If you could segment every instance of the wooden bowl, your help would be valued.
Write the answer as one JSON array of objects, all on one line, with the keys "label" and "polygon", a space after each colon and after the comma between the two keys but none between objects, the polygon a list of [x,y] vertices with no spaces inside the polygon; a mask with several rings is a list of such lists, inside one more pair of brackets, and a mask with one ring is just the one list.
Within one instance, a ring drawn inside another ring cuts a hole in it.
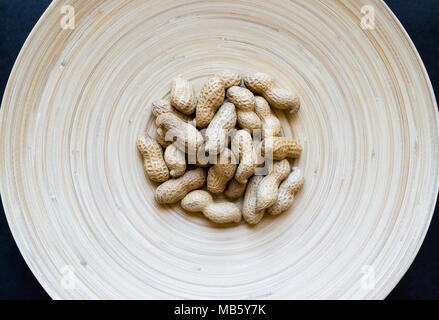
[{"label": "wooden bowl", "polygon": [[[438,190],[439,135],[437,105],[427,73],[413,44],[396,18],[381,0],[308,1],[255,1],[71,0],[70,4],[75,10],[75,29],[61,29],[63,1],[54,1],[37,24],[20,53],[8,83],[1,109],[1,193],[9,225],[20,250],[33,273],[53,299],[175,298],[250,299],[366,299],[383,298],[392,290],[411,264],[423,240],[431,219]],[[184,212],[178,205],[165,207],[156,204],[152,195],[156,186],[145,178],[135,144],[136,139],[146,128],[152,135],[154,127],[150,109],[151,101],[169,93],[171,77],[181,73],[199,87],[207,77],[224,68],[241,71],[260,71],[273,74],[281,86],[295,88],[301,96],[302,106],[299,115],[292,117],[276,112],[282,120],[284,134],[299,139],[305,149],[297,164],[303,169],[306,181],[291,210],[278,217],[267,217],[255,228],[242,223],[236,226],[218,227],[197,215]],[[365,18],[372,10],[361,9],[364,4],[372,5],[375,15],[375,25]]]}]

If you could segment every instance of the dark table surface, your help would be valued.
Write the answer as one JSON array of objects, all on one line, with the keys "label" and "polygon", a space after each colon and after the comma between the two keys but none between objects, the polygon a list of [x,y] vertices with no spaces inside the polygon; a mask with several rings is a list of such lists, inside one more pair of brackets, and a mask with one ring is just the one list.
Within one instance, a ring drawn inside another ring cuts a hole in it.
[{"label": "dark table surface", "polygon": [[[437,97],[439,88],[439,0],[385,0],[404,26],[414,42],[424,62],[427,69]],[[12,67],[19,52],[30,31],[51,1],[47,0],[22,0],[18,1],[0,0],[0,92],[3,93]],[[397,286],[388,297],[388,299],[439,299],[439,250],[437,249],[439,241],[439,225],[438,206],[436,205],[435,213],[429,230],[425,240],[413,264]],[[25,263],[13,239],[4,214],[2,210],[0,217],[0,299],[51,299],[39,284]]]}]

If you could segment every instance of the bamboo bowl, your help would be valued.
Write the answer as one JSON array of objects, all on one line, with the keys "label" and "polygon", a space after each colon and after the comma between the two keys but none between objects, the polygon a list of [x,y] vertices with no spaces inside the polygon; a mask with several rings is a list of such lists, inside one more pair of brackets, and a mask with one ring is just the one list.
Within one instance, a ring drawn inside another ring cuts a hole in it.
[{"label": "bamboo bowl", "polygon": [[[419,55],[399,22],[383,2],[376,0],[212,1],[74,0],[69,2],[75,9],[75,30],[62,30],[60,8],[68,1],[54,1],[33,30],[17,59],[4,96],[1,113],[1,193],[9,225],[24,258],[43,287],[55,299],[179,298],[258,299],[365,299],[384,298],[398,282],[414,259],[429,226],[438,190],[438,112],[430,82]],[[224,68],[242,71],[260,71],[273,74],[281,85],[297,88],[302,100],[302,108],[297,116],[291,117],[278,112],[285,135],[298,139],[304,146],[304,152],[296,164],[303,169],[306,181],[291,210],[275,218],[266,217],[256,228],[243,223],[236,226],[220,227],[210,224],[198,215],[185,213],[178,206],[158,207],[153,198],[154,185],[145,178],[135,144],[136,139],[146,128],[153,135],[154,128],[150,110],[151,100],[167,95],[172,76],[182,74],[198,86],[209,76]],[[363,30],[360,26],[362,5],[375,7],[375,30]]]}]

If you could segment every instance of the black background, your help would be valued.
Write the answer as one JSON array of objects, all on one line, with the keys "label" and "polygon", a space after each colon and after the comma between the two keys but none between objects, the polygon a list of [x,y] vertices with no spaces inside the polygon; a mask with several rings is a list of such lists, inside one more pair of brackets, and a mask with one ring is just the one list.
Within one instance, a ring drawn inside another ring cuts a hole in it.
[{"label": "black background", "polygon": [[[439,0],[385,0],[406,29],[414,42],[425,64],[437,96],[439,88]],[[0,0],[0,92],[4,92],[7,81],[15,60],[30,31],[51,1],[47,0]],[[439,228],[438,207],[436,203],[436,210],[429,230],[425,240],[413,264],[397,286],[388,297],[388,299],[439,299]],[[0,300],[9,299],[50,299],[34,277],[24,261],[13,239],[2,209],[0,216]]]}]

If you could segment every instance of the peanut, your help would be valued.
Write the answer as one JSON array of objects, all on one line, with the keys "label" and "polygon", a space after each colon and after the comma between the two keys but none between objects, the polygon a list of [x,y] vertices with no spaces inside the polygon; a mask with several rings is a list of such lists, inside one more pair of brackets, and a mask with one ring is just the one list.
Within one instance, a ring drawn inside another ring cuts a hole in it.
[{"label": "peanut", "polygon": [[244,198],[242,211],[244,219],[247,223],[252,224],[256,224],[260,222],[264,215],[265,211],[264,209],[260,210],[256,210],[257,200],[257,192],[259,184],[263,180],[264,176],[253,176],[250,180],[247,187]]},{"label": "peanut", "polygon": [[287,159],[280,161],[276,161],[273,165],[271,172],[263,178],[258,187],[257,194],[257,202],[256,209],[257,211],[266,209],[274,204],[278,198],[278,189],[279,185],[288,175],[290,171],[290,165]]},{"label": "peanut", "polygon": [[193,212],[202,212],[204,216],[213,222],[218,223],[229,223],[233,222],[237,223],[241,221],[241,212],[239,208],[234,204],[230,202],[221,202],[215,203],[211,195],[207,191],[201,190],[197,190],[189,193],[185,196],[181,202],[182,208],[188,211]]},{"label": "peanut", "polygon": [[196,108],[197,102],[195,91],[193,87],[190,82],[180,76],[177,76],[172,80],[171,89],[170,101],[172,106],[184,114],[189,115],[193,114]]},{"label": "peanut", "polygon": [[262,125],[261,121],[254,111],[255,109],[255,98],[252,92],[245,88],[234,86],[227,90],[227,99],[235,105],[237,109],[237,119],[238,123],[241,128],[246,129],[251,133],[257,129],[261,129]]},{"label": "peanut", "polygon": [[191,122],[192,118],[188,116],[181,113],[174,108],[172,106],[169,100],[164,99],[160,99],[155,101],[152,103],[152,114],[156,117],[157,117],[162,114],[170,112],[176,115],[182,120],[186,122]]},{"label": "peanut", "polygon": [[285,211],[290,208],[293,203],[296,193],[302,188],[304,183],[304,179],[300,169],[297,167],[293,167],[292,171],[287,178],[281,184],[278,191],[278,197],[276,202],[272,206],[267,209],[267,212],[272,215],[277,215]]},{"label": "peanut", "polygon": [[225,148],[218,157],[217,163],[212,166],[208,171],[207,180],[207,188],[210,192],[214,194],[218,194],[224,192],[227,184],[234,176],[236,168],[236,160],[235,156],[229,148]]},{"label": "peanut", "polygon": [[228,135],[231,130],[235,128],[237,117],[235,107],[232,103],[224,103],[219,109],[210,123],[205,133],[205,149],[209,154],[213,153],[214,154],[221,153],[224,148],[228,145]]},{"label": "peanut", "polygon": [[260,153],[261,151],[262,156],[274,159],[275,160],[282,160],[286,158],[298,158],[302,151],[302,146],[295,141],[291,138],[283,137],[268,137],[261,142],[261,148]]},{"label": "peanut", "polygon": [[199,94],[198,99],[196,110],[196,126],[200,128],[204,128],[208,126],[213,117],[214,117],[215,113],[222,104],[224,100],[225,96],[225,85],[222,79],[218,77],[214,77],[209,79],[208,79],[201,89]]},{"label": "peanut", "polygon": [[160,204],[170,204],[175,203],[184,198],[190,191],[195,190],[201,188],[205,184],[206,176],[204,169],[200,168],[196,168],[198,169],[188,171],[182,176],[175,179],[171,179],[167,181],[162,184],[156,189],[155,196],[156,201]]},{"label": "peanut", "polygon": [[227,89],[233,86],[240,86],[241,82],[242,82],[242,78],[240,74],[236,72],[228,70],[223,70],[225,71],[218,72],[215,76],[219,78],[224,82],[225,88],[226,89]]},{"label": "peanut", "polygon": [[152,181],[157,182],[163,182],[169,180],[169,171],[163,158],[163,151],[160,145],[153,139],[147,136],[142,136],[137,139],[137,146],[138,150],[143,157],[143,164],[145,173]]},{"label": "peanut", "polygon": [[195,165],[197,167],[203,168],[207,168],[210,167],[210,163],[206,162],[208,163],[204,162],[200,162],[198,158],[197,159]]},{"label": "peanut", "polygon": [[[162,114],[170,112],[174,114],[184,121],[192,124],[192,118],[179,112],[174,108],[170,104],[169,100],[164,99],[160,99],[152,102],[152,114],[156,117]],[[166,149],[172,142],[166,140],[166,131],[162,127],[158,127],[156,131],[156,139],[162,147]]]},{"label": "peanut", "polygon": [[251,135],[247,131],[243,130],[239,130],[235,135],[232,140],[232,150],[234,154],[238,157],[240,162],[236,172],[235,178],[239,184],[246,184],[249,177],[250,177],[254,174],[257,163],[256,153],[254,149],[253,141]]},{"label": "peanut", "polygon": [[176,138],[175,144],[177,148],[186,153],[195,151],[205,142],[201,134],[195,127],[184,121],[174,114],[167,112],[159,115],[156,119],[156,125],[159,127],[163,127],[163,129],[167,131],[166,135],[167,137],[171,136]]},{"label": "peanut", "polygon": [[173,144],[170,144],[166,149],[164,155],[164,159],[170,171],[170,173],[171,177],[176,178],[181,176],[185,173],[186,169],[186,162],[185,153],[180,150]]},{"label": "peanut", "polygon": [[244,184],[240,184],[239,181],[238,183],[234,177],[228,184],[227,188],[224,193],[227,198],[231,200],[235,200],[241,197],[244,193],[246,189],[247,185],[246,183]]},{"label": "peanut", "polygon": [[250,73],[244,77],[244,82],[246,87],[256,94],[262,94],[272,107],[280,109],[289,110],[290,113],[294,114],[299,110],[300,106],[300,101],[299,97],[295,94],[285,89],[278,87],[275,83],[273,79],[270,75],[263,73]]},{"label": "peanut", "polygon": [[170,141],[166,141],[166,132],[162,127],[158,127],[156,130],[156,139],[159,144],[165,149],[172,143]]},{"label": "peanut", "polygon": [[279,120],[271,111],[271,109],[266,99],[260,96],[255,96],[255,112],[262,121],[262,137],[263,139],[274,136],[280,136],[281,132],[281,124]]}]

